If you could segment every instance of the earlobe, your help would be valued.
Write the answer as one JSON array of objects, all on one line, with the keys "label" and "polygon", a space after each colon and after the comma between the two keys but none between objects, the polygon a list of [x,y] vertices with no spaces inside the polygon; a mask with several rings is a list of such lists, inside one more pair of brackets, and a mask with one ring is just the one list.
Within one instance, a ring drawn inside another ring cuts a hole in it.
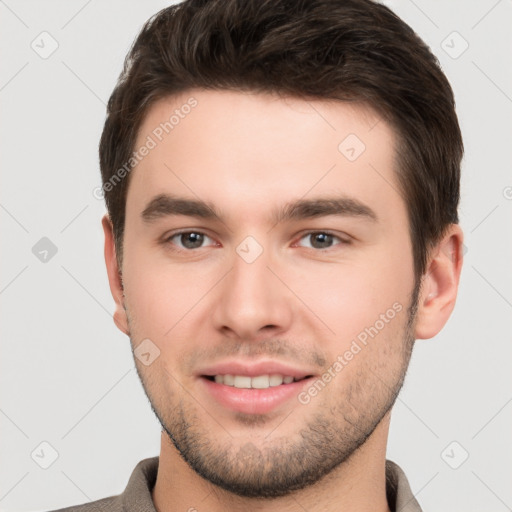
[{"label": "earlobe", "polygon": [[462,251],[463,233],[458,224],[451,225],[443,239],[439,242],[431,253],[425,274],[423,275],[420,295],[418,301],[418,308],[415,327],[415,339],[429,339],[438,334],[447,322],[454,308],[456,300],[463,259]]},{"label": "earlobe", "polygon": [[102,217],[102,224],[105,237],[104,254],[109,283],[112,296],[115,302],[115,309],[113,317],[114,322],[119,329],[124,333],[129,335],[127,316],[124,304],[124,292],[121,272],[118,266],[116,255],[116,250],[114,240],[112,224],[107,214]]}]

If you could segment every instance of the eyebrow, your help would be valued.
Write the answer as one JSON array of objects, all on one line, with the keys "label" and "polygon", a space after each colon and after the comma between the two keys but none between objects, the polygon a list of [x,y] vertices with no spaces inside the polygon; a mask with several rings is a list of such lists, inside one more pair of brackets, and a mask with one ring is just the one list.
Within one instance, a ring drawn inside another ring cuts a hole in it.
[{"label": "eyebrow", "polygon": [[[307,219],[332,215],[362,218],[374,222],[378,222],[378,216],[370,207],[358,200],[342,196],[340,197],[323,197],[312,199],[301,199],[287,204],[279,209],[273,211],[272,219],[277,223],[285,221]],[[200,200],[183,198],[167,194],[160,194],[152,199],[146,206],[141,215],[143,221],[148,224],[152,223],[162,218],[180,215],[208,219],[222,219],[222,215],[212,203]]]}]

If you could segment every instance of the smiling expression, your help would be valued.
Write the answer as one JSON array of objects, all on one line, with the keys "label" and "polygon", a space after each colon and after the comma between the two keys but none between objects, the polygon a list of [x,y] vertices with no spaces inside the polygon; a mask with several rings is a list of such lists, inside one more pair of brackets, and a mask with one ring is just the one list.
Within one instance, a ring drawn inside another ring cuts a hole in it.
[{"label": "smiling expression", "polygon": [[[134,349],[145,339],[160,354],[149,366],[136,359],[137,369],[154,410],[177,450],[196,472],[218,485],[243,496],[279,496],[314,483],[350,457],[372,434],[392,405],[404,378],[414,340],[413,313],[415,286],[407,210],[395,174],[395,136],[391,128],[369,109],[357,104],[278,97],[274,95],[223,91],[191,90],[182,95],[160,100],[151,107],[139,131],[136,147],[144,145],[151,137],[156,143],[131,173],[127,197],[122,269],[126,320],[117,318],[118,325],[124,325]],[[192,96],[198,103],[167,132],[154,132]],[[310,396],[307,404],[298,397]]]}]

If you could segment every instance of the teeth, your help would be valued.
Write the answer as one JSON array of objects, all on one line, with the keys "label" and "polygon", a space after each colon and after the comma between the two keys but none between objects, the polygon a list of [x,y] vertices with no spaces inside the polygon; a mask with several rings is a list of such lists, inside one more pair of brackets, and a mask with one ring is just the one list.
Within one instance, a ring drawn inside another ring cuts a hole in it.
[{"label": "teeth", "polygon": [[294,382],[294,377],[290,376],[285,376],[277,374],[268,375],[268,374],[252,377],[248,376],[234,375],[227,374],[225,375],[215,375],[213,380],[217,383],[243,389],[264,389]]},{"label": "teeth", "polygon": [[270,375],[269,380],[269,385],[273,387],[273,386],[277,386],[282,384],[283,382],[283,376],[281,375]]},{"label": "teeth", "polygon": [[234,379],[234,387],[241,388],[251,388],[251,377],[247,376],[235,376]]},{"label": "teeth", "polygon": [[[258,389],[265,389],[269,387],[270,385],[270,379],[268,375],[260,375],[262,376],[252,377],[254,378],[249,378],[250,382],[250,387]],[[236,382],[235,385],[236,387]]]}]

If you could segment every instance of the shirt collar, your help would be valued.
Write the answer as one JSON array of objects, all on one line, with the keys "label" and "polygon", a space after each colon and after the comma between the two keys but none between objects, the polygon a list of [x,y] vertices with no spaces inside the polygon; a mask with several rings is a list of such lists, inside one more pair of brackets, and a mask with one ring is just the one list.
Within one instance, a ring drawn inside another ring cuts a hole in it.
[{"label": "shirt collar", "polygon": [[[133,471],[125,490],[118,498],[122,504],[123,508],[126,512],[136,512],[140,511],[151,512],[156,512],[152,499],[151,493],[156,481],[159,461],[159,456],[151,458],[147,458],[139,462]],[[421,509],[411,490],[406,476],[400,467],[395,463],[388,460],[386,463],[386,490],[388,502],[392,512],[421,512]]]}]

